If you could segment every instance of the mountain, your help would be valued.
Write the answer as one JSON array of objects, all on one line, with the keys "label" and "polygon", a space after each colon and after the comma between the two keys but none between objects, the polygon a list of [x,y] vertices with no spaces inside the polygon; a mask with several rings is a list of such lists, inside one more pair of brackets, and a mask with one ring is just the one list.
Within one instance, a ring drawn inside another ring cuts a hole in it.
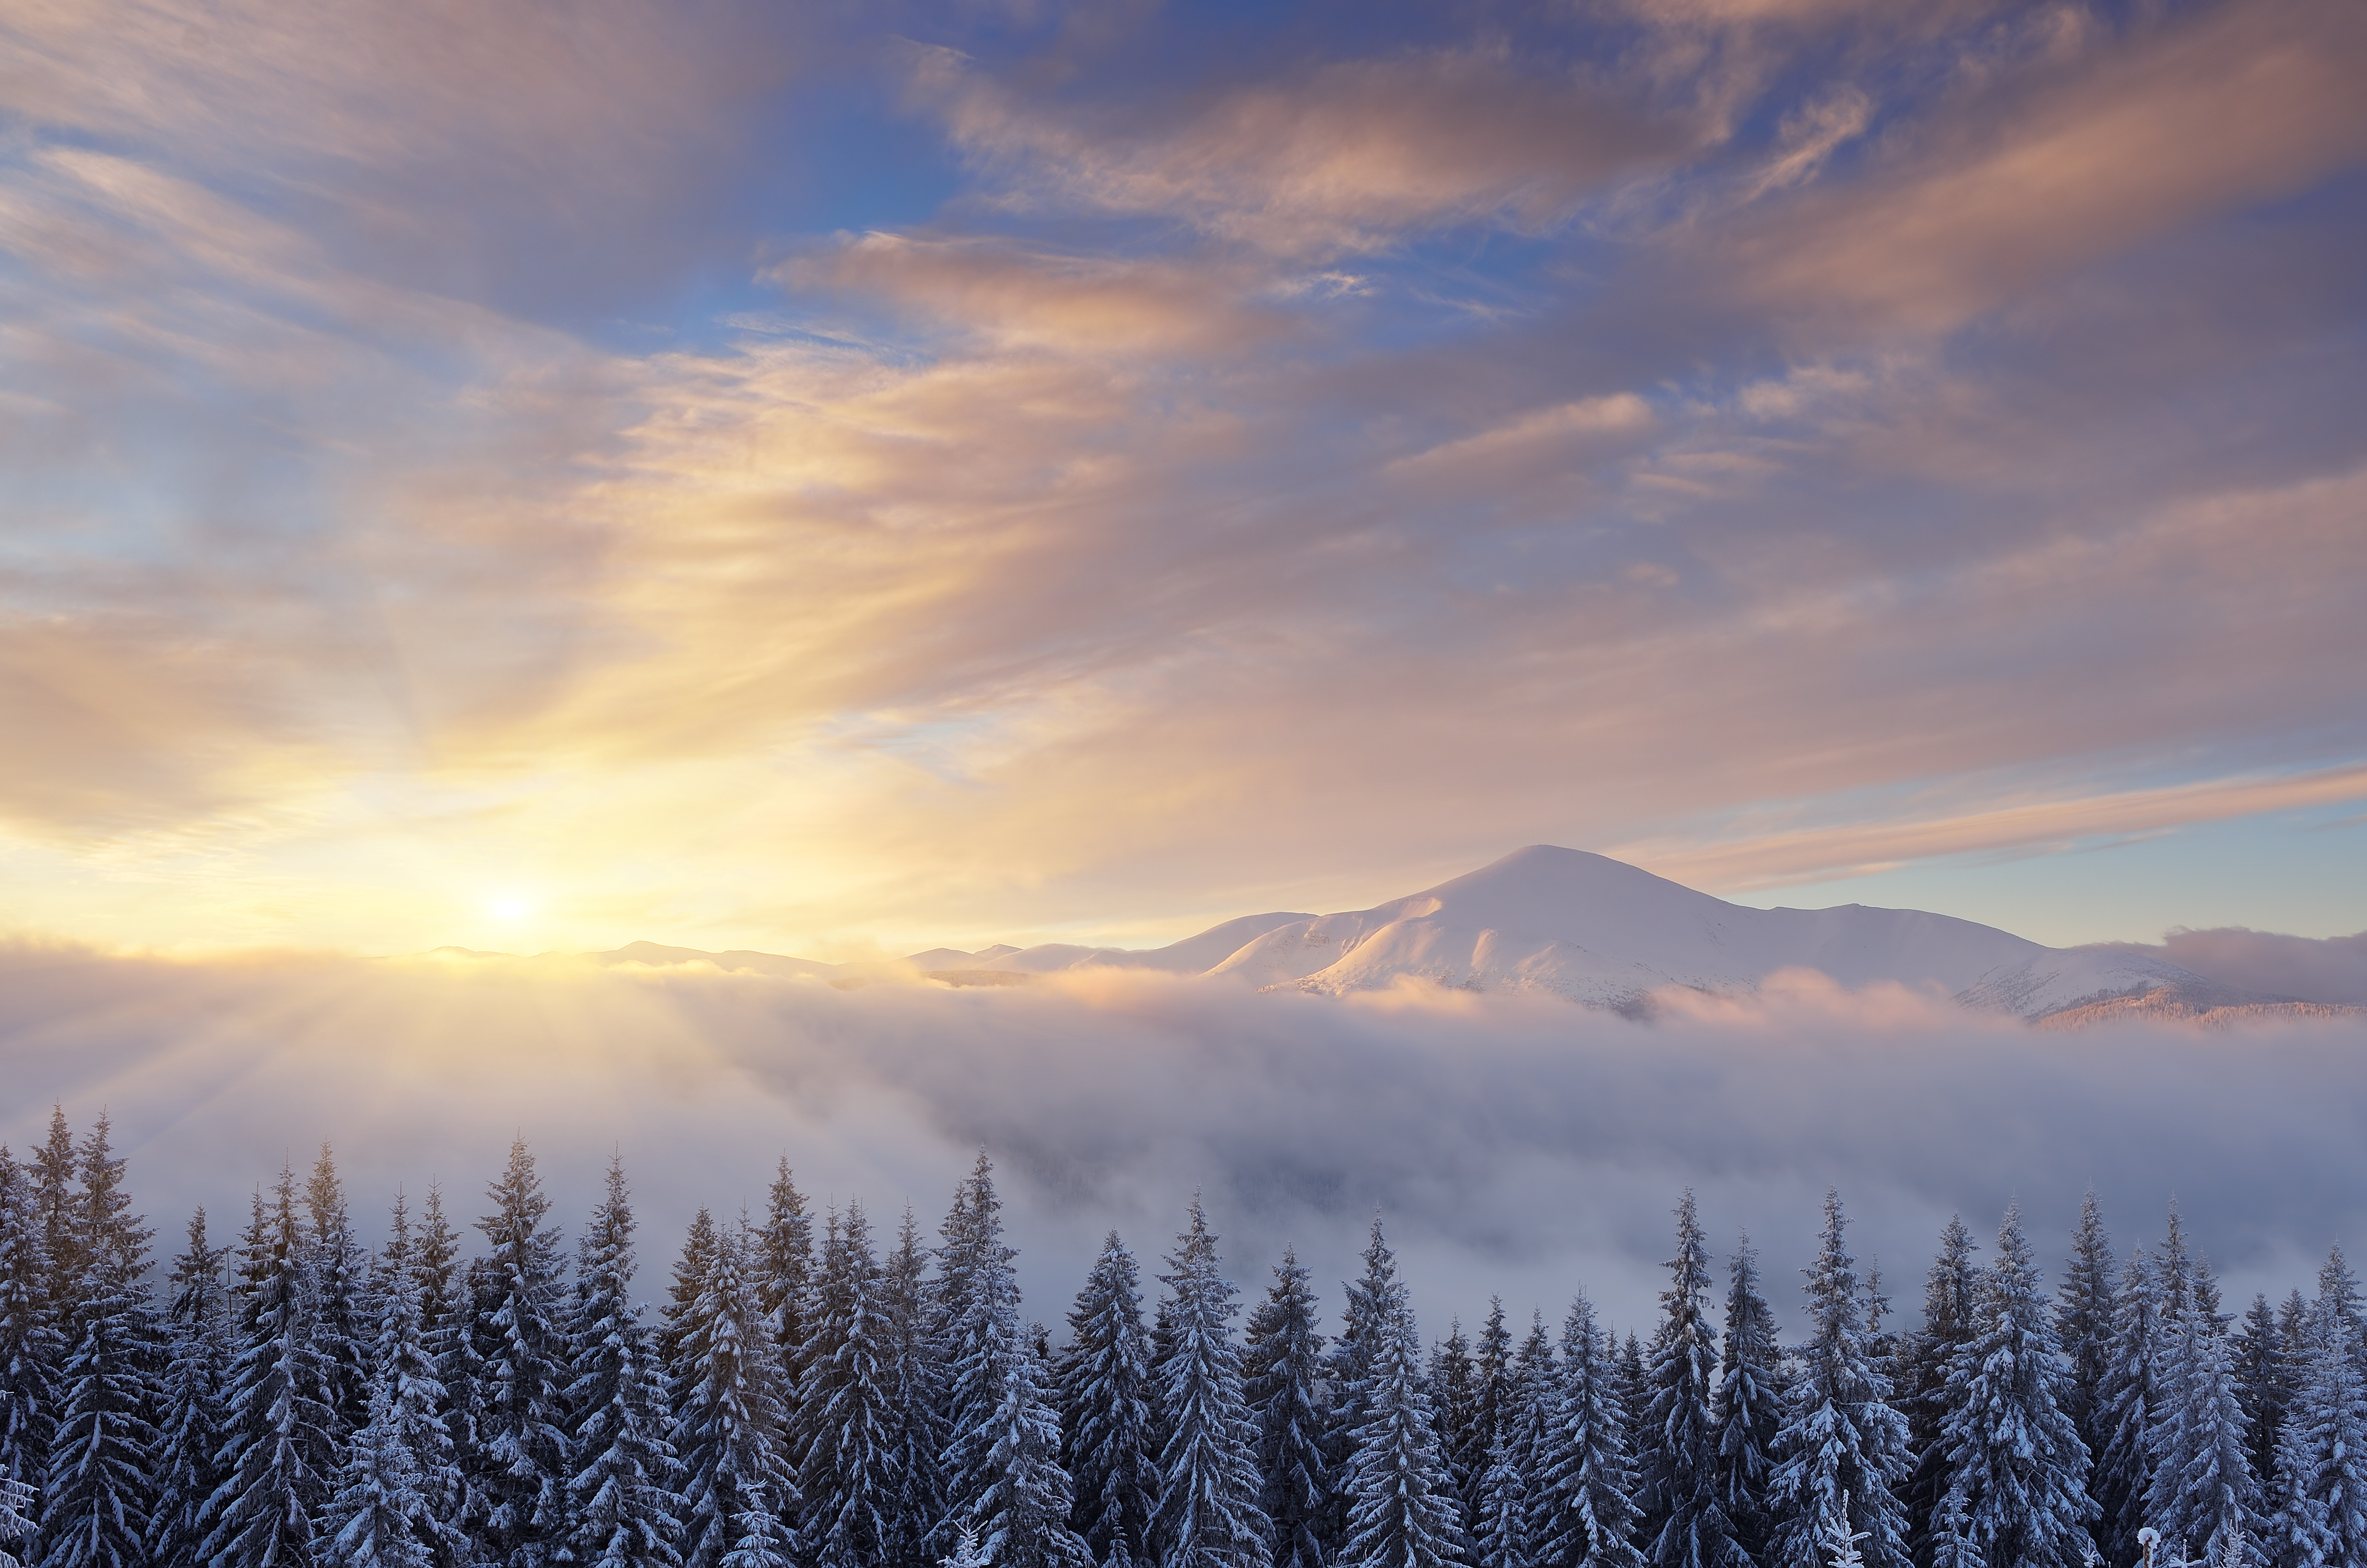
[{"label": "mountain", "polygon": [[1598,854],[1533,845],[1469,874],[1369,909],[1325,915],[1278,913],[1240,917],[1160,949],[1138,950],[1075,944],[925,950],[895,966],[835,966],[753,953],[704,954],[643,943],[593,957],[600,962],[713,962],[722,968],[812,975],[838,984],[858,984],[900,971],[961,984],[1024,983],[1030,976],[1096,967],[1140,969],[1331,995],[1386,988],[1408,978],[1471,990],[1545,994],[1633,1014],[1648,1009],[1652,994],[1673,986],[1717,994],[1748,993],[1781,969],[1811,968],[1851,988],[1883,981],[1942,988],[1967,1007],[2026,1018],[2092,1021],[2137,1014],[2214,1021],[2316,1006],[2301,998],[2242,992],[2148,954],[2108,946],[2055,949],[1986,925],[1923,912],[1850,905],[1817,910],[1760,909],[1727,903]]}]

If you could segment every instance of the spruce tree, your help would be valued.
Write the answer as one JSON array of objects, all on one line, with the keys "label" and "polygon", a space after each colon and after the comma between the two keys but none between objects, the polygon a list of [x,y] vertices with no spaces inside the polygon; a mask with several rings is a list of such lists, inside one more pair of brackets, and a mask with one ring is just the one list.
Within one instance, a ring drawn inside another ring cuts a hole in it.
[{"label": "spruce tree", "polygon": [[1617,1343],[1617,1350],[1613,1364],[1613,1379],[1618,1400],[1618,1407],[1624,1415],[1631,1464],[1640,1439],[1648,1435],[1650,1392],[1648,1366],[1637,1335],[1631,1328],[1622,1343],[1614,1333],[1607,1343]]},{"label": "spruce tree", "polygon": [[5,1145],[0,1145],[0,1483],[12,1482],[37,1489],[46,1482],[60,1369],[67,1348],[52,1311],[47,1248],[40,1193],[30,1173],[17,1164]]},{"label": "spruce tree", "polygon": [[158,1435],[153,1418],[158,1405],[164,1358],[164,1340],[144,1275],[153,1232],[143,1229],[122,1186],[124,1161],[112,1154],[109,1119],[103,1114],[80,1146],[74,1254],[82,1267],[74,1311],[67,1321],[75,1344],[62,1371],[63,1395],[53,1437],[41,1517],[42,1568],[144,1568],[155,1502],[153,1470]]},{"label": "spruce tree", "polygon": [[718,1230],[708,1209],[698,1209],[688,1229],[682,1251],[674,1266],[667,1301],[660,1307],[661,1324],[657,1336],[659,1352],[663,1364],[677,1376],[681,1372],[683,1343],[687,1332],[686,1320],[706,1290],[708,1272],[716,1256]]},{"label": "spruce tree", "polygon": [[1142,1317],[1137,1262],[1117,1233],[1111,1231],[1068,1316],[1072,1345],[1058,1373],[1063,1438],[1062,1458],[1072,1477],[1076,1498],[1070,1522],[1102,1568],[1122,1568],[1155,1562],[1149,1532],[1160,1489],[1157,1456],[1150,1448],[1153,1393],[1147,1336]]},{"label": "spruce tree", "polygon": [[42,1291],[62,1336],[83,1278],[75,1181],[79,1165],[78,1152],[62,1107],[53,1107],[47,1140],[33,1152],[27,1169],[34,1186],[34,1200],[45,1268]]},{"label": "spruce tree", "polygon": [[462,1529],[468,1494],[447,1416],[447,1397],[425,1327],[423,1252],[412,1236],[406,1204],[399,1193],[391,1217],[390,1240],[378,1277],[378,1317],[368,1355],[369,1384],[365,1420],[377,1427],[367,1438],[370,1444],[392,1442],[401,1457],[379,1455],[368,1477],[349,1470],[340,1474],[341,1490],[360,1483],[390,1486],[400,1478],[408,1490],[384,1494],[373,1506],[398,1506],[415,1541],[434,1568],[466,1568],[472,1546]]},{"label": "spruce tree", "polygon": [[1641,1510],[1648,1537],[1646,1556],[1658,1568],[1751,1568],[1719,1494],[1716,1432],[1711,1405],[1716,1373],[1716,1346],[1707,1310],[1710,1278],[1708,1256],[1693,1194],[1686,1189],[1675,1212],[1678,1222],[1676,1256],[1670,1261],[1671,1286],[1661,1294],[1663,1312],[1647,1373],[1649,1394],[1645,1424],[1648,1440],[1639,1468]]},{"label": "spruce tree", "polygon": [[1437,1415],[1440,1442],[1457,1502],[1459,1522],[1467,1540],[1476,1539],[1476,1499],[1489,1462],[1489,1436],[1480,1408],[1478,1369],[1458,1318],[1451,1319],[1448,1337],[1433,1347],[1427,1378]]},{"label": "spruce tree", "polygon": [[1783,1418],[1782,1357],[1772,1310],[1760,1287],[1756,1253],[1744,1235],[1730,1263],[1721,1379],[1714,1409],[1716,1493],[1739,1545],[1753,1562],[1761,1562],[1768,1531],[1768,1488],[1772,1466],[1772,1452]]},{"label": "spruce tree", "polygon": [[1949,1560],[2031,1568],[2074,1568],[2093,1546],[2085,1528],[2097,1510],[2085,1491],[2090,1458],[2064,1405],[2070,1383],[2017,1206],[2009,1208],[1999,1234],[1996,1255],[1982,1281],[1972,1332],[1952,1360],[1946,1392],[1947,1415],[1940,1437],[1948,1461],[1949,1489],[1943,1499]]},{"label": "spruce tree", "polygon": [[1467,1558],[1468,1546],[1460,1528],[1460,1510],[1436,1437],[1431,1403],[1424,1389],[1419,1334],[1402,1286],[1391,1278],[1362,1301],[1365,1375],[1354,1396],[1363,1419],[1355,1429],[1341,1483],[1349,1504],[1346,1532],[1338,1561],[1365,1568],[1431,1568]]},{"label": "spruce tree", "polygon": [[804,1513],[798,1557],[812,1568],[868,1568],[883,1561],[895,1543],[898,1443],[891,1332],[883,1297],[883,1279],[860,1205],[850,1204],[844,1217],[831,1216],[804,1326],[807,1336],[794,1423],[801,1461],[798,1482]]},{"label": "spruce tree", "polygon": [[314,1171],[306,1187],[308,1274],[312,1284],[315,1342],[330,1380],[330,1402],[337,1415],[334,1439],[339,1446],[367,1420],[371,1347],[376,1333],[375,1314],[368,1301],[368,1256],[357,1240],[330,1145],[323,1142]]},{"label": "spruce tree", "polygon": [[226,1403],[228,1435],[220,1454],[226,1475],[210,1500],[204,1517],[209,1534],[201,1553],[210,1568],[299,1568],[311,1562],[312,1516],[331,1496],[337,1466],[328,1372],[315,1345],[309,1279],[292,1171],[283,1168],[274,1190],[276,1208],[266,1211],[259,1193],[243,1250],[242,1275],[251,1283],[238,1308],[238,1354],[232,1369]]},{"label": "spruce tree", "polygon": [[2118,1310],[2118,1267],[2092,1187],[2085,1195],[2056,1307],[2056,1335],[2070,1372],[2062,1405],[2090,1455],[2101,1455],[2106,1445],[2104,1388],[2109,1379]]},{"label": "spruce tree", "polygon": [[313,1558],[323,1568],[433,1568],[435,1561],[417,1527],[429,1511],[413,1455],[399,1438],[393,1381],[382,1376],[370,1381],[365,1422],[346,1446],[334,1493],[321,1515]]},{"label": "spruce tree", "polygon": [[1629,1422],[1622,1412],[1614,1361],[1590,1300],[1581,1292],[1574,1301],[1564,1327],[1557,1369],[1540,1364],[1542,1424],[1530,1461],[1531,1545],[1540,1568],[1640,1568],[1645,1560],[1634,1539],[1640,1521],[1627,1438]]},{"label": "spruce tree", "polygon": [[1535,1568],[1535,1560],[1529,1536],[1531,1502],[1521,1466],[1515,1461],[1503,1434],[1500,1432],[1490,1443],[1488,1465],[1483,1473],[1478,1511],[1478,1526],[1473,1544],[1478,1568]]},{"label": "spruce tree", "polygon": [[1973,1335],[1979,1292],[1979,1269],[1973,1257],[1978,1246],[1959,1215],[1952,1215],[1942,1234],[1940,1249],[1927,1278],[1923,1324],[1898,1347],[1895,1403],[1907,1421],[1913,1469],[1900,1496],[1908,1516],[1909,1551],[1917,1568],[1934,1568],[1937,1509],[1948,1487],[1951,1468],[1943,1432],[1950,1414],[1948,1381],[1958,1353]]},{"label": "spruce tree", "polygon": [[1274,1568],[1323,1568],[1327,1561],[1323,1533],[1330,1518],[1332,1489],[1326,1452],[1322,1375],[1324,1338],[1318,1330],[1318,1301],[1307,1269],[1287,1246],[1265,1297],[1253,1312],[1247,1329],[1244,1359],[1244,1391],[1256,1422],[1256,1453],[1262,1483],[1259,1503],[1269,1522]]},{"label": "spruce tree", "polygon": [[559,1318],[563,1310],[560,1233],[544,1227],[550,1207],[524,1140],[514,1142],[504,1174],[487,1191],[494,1210],[477,1221],[489,1248],[480,1269],[472,1271],[476,1307],[472,1335],[481,1371],[474,1488],[481,1500],[481,1529],[483,1547],[506,1568],[540,1568],[556,1559],[566,1528],[565,1485],[569,1478],[563,1397],[568,1377],[568,1348]]},{"label": "spruce tree", "polygon": [[1896,1492],[1910,1471],[1906,1421],[1888,1404],[1888,1382],[1872,1364],[1864,1344],[1862,1301],[1853,1263],[1845,1244],[1846,1219],[1837,1192],[1829,1192],[1818,1260],[1807,1270],[1811,1337],[1798,1352],[1798,1373],[1787,1397],[1786,1418],[1775,1439],[1770,1490],[1772,1529],[1768,1568],[1824,1568],[1831,1540],[1863,1534],[1862,1559],[1867,1568],[1897,1568],[1907,1560],[1906,1517]]},{"label": "spruce tree", "polygon": [[890,1540],[883,1549],[883,1562],[894,1568],[926,1568],[928,1543],[947,1511],[940,1465],[946,1432],[940,1415],[946,1400],[929,1316],[926,1252],[909,1203],[902,1213],[896,1244],[883,1266],[880,1296],[887,1365],[885,1370],[894,1424],[890,1464],[896,1489],[889,1505]]},{"label": "spruce tree", "polygon": [[2146,1437],[2161,1403],[2159,1371],[2161,1335],[2160,1298],[2148,1256],[2142,1247],[2134,1250],[2124,1271],[2107,1369],[2099,1388],[2097,1426],[2103,1443],[2091,1470],[2090,1492],[2100,1507],[2098,1536],[2108,1568],[2131,1568],[2143,1558],[2137,1532],[2145,1527],[2154,1470]]},{"label": "spruce tree", "polygon": [[1256,1431],[1244,1394],[1240,1351],[1231,1334],[1237,1288],[1219,1274],[1216,1237],[1208,1231],[1200,1199],[1195,1194],[1188,1211],[1188,1224],[1169,1261],[1173,1271],[1161,1277],[1172,1291],[1173,1343],[1164,1361],[1154,1369],[1170,1430],[1159,1461],[1160,1493],[1151,1531],[1161,1568],[1263,1568],[1270,1523],[1259,1505],[1262,1480],[1254,1460]]},{"label": "spruce tree", "polygon": [[[1544,1326],[1541,1312],[1533,1309],[1531,1327],[1512,1358],[1509,1387],[1500,1423],[1510,1462],[1520,1471],[1529,1507],[1527,1540],[1533,1556],[1539,1556],[1553,1524],[1544,1484],[1552,1457],[1550,1444],[1561,1401],[1562,1382],[1551,1338]],[[1624,1449],[1625,1424],[1620,1417],[1620,1431]]]},{"label": "spruce tree", "polygon": [[204,1540],[203,1512],[208,1500],[224,1477],[217,1458],[227,1433],[225,1399],[232,1355],[229,1317],[230,1303],[222,1277],[228,1248],[209,1244],[206,1211],[200,1206],[189,1221],[187,1249],[176,1260],[169,1279],[169,1358],[164,1381],[161,1426],[154,1471],[156,1494],[148,1540],[148,1558],[162,1568],[194,1568]]},{"label": "spruce tree", "polygon": [[939,1339],[952,1369],[947,1399],[948,1436],[941,1464],[948,1507],[946,1534],[969,1528],[997,1568],[1091,1568],[1090,1553],[1068,1523],[1074,1506],[1071,1480],[1059,1464],[1059,1425],[1046,1398],[1045,1371],[1021,1318],[1013,1250],[1004,1244],[991,1162],[982,1152],[971,1176],[960,1187],[942,1235],[940,1311],[946,1313]]},{"label": "spruce tree", "polygon": [[2298,1392],[2298,1377],[2275,1312],[2264,1293],[2258,1293],[2244,1316],[2235,1350],[2234,1368],[2247,1424],[2247,1447],[2253,1471],[2263,1483],[2263,1510],[2273,1514],[2282,1497],[2270,1495],[2276,1471],[2278,1443],[2285,1415]]},{"label": "spruce tree", "polygon": [[[1506,1413],[1512,1403],[1512,1342],[1501,1298],[1491,1296],[1489,1314],[1482,1324],[1475,1349],[1476,1427],[1484,1444],[1490,1446],[1504,1427]],[[1467,1499],[1475,1511],[1479,1502],[1476,1489]],[[1487,1462],[1489,1468],[1494,1462],[1491,1455]]]},{"label": "spruce tree", "polygon": [[2275,1471],[2281,1496],[2271,1533],[2271,1560],[2283,1568],[2298,1563],[2312,1568],[2367,1563],[2367,1387],[2359,1366],[2361,1346],[2356,1324],[2340,1311],[2339,1301],[2312,1320],[2302,1360],[2305,1371],[2282,1427]]},{"label": "spruce tree", "polygon": [[2146,1435],[2154,1474],[2147,1500],[2148,1521],[2188,1557],[2241,1568],[2256,1563],[2262,1524],[2258,1481],[2250,1471],[2245,1419],[2237,1395],[2228,1342],[2212,1309],[2214,1292],[2209,1274],[2190,1260],[2186,1271],[2185,1307],[2166,1321],[2161,1382],[2162,1403]]},{"label": "spruce tree", "polygon": [[579,1243],[578,1287],[566,1331],[572,1377],[566,1392],[568,1450],[572,1471],[567,1483],[566,1560],[583,1568],[677,1568],[681,1466],[670,1439],[671,1415],[665,1398],[665,1374],[629,1289],[637,1266],[634,1240],[636,1224],[621,1160],[611,1160],[604,1199]]},{"label": "spruce tree", "polygon": [[1366,1421],[1362,1401],[1369,1381],[1382,1320],[1403,1290],[1397,1279],[1394,1256],[1386,1240],[1381,1215],[1376,1212],[1363,1256],[1363,1276],[1343,1285],[1345,1298],[1341,1330],[1327,1350],[1323,1375],[1331,1398],[1325,1430],[1325,1462],[1339,1489],[1319,1536],[1328,1556],[1343,1561],[1348,1535],[1347,1513],[1353,1500],[1344,1489],[1356,1444],[1355,1434]]},{"label": "spruce tree", "polygon": [[676,1442],[685,1469],[684,1561],[692,1568],[721,1568],[736,1557],[786,1556],[791,1548],[798,1502],[795,1483],[778,1442],[784,1416],[777,1351],[748,1267],[747,1241],[740,1228],[716,1229],[708,1241],[700,1294],[676,1324],[682,1336],[672,1399],[677,1420]]}]

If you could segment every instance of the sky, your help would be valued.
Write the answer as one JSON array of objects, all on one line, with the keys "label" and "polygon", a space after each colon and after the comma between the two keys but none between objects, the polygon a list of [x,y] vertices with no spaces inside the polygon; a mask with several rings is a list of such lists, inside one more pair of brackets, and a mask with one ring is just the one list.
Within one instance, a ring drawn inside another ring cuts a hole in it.
[{"label": "sky", "polygon": [[2044,4],[1797,0],[1258,5],[360,0],[0,0],[0,929],[112,951],[592,949],[637,939],[831,957],[1063,937],[1151,944],[1251,910],[1364,907],[1542,841],[1602,851],[1744,902],[1929,906],[2060,943],[2238,926],[2324,938],[2367,928],[2367,10],[2350,0]]}]

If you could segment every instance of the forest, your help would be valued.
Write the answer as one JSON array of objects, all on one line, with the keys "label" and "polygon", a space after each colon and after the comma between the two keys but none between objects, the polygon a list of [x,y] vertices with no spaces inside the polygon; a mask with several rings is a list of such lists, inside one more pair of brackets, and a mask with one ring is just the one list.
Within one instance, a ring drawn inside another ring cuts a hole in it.
[{"label": "forest", "polygon": [[363,1246],[329,1150],[307,1180],[285,1169],[226,1244],[195,1213],[179,1254],[161,1266],[103,1118],[77,1141],[62,1110],[27,1160],[0,1148],[0,1548],[40,1568],[2002,1568],[2367,1566],[2367,1395],[2360,1286],[2337,1249],[2306,1295],[2232,1313],[2171,1207],[2164,1239],[2117,1256],[2091,1192],[2052,1291],[2014,1210],[1986,1253],[1960,1220],[1943,1230],[1913,1328],[1853,1262],[1840,1196],[1827,1196],[1801,1332],[1783,1339],[1752,1248],[1737,1245],[1718,1279],[1691,1192],[1677,1200],[1667,1286],[1648,1337],[1612,1335],[1582,1293],[1555,1327],[1492,1308],[1476,1331],[1423,1341],[1378,1218],[1335,1320],[1287,1251],[1245,1312],[1196,1196],[1155,1274],[1112,1233],[1055,1335],[1025,1318],[985,1153],[926,1240],[908,1209],[889,1237],[855,1203],[815,1216],[782,1160],[763,1215],[695,1220],[651,1315],[636,1301],[637,1226],[621,1164],[569,1251],[527,1145],[515,1144],[468,1242],[432,1187],[416,1215],[397,1197],[381,1249]]}]

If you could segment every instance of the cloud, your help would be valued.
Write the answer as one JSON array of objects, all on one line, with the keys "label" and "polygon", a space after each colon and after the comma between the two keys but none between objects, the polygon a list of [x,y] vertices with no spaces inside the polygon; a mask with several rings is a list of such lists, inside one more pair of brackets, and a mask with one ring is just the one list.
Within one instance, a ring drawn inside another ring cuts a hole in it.
[{"label": "cloud", "polygon": [[2237,927],[2176,929],[2157,944],[2112,944],[2127,950],[2147,953],[2225,983],[2255,991],[2317,1002],[2367,1006],[2367,932],[2327,938],[2312,938]]},{"label": "cloud", "polygon": [[416,1199],[431,1177],[466,1217],[514,1133],[530,1140],[571,1222],[588,1209],[610,1151],[620,1149],[640,1196],[651,1291],[693,1208],[759,1204],[774,1159],[786,1152],[809,1194],[889,1215],[909,1198],[930,1223],[980,1142],[1000,1163],[1033,1313],[1054,1322],[1106,1226],[1161,1248],[1192,1189],[1204,1188],[1237,1278],[1254,1286],[1288,1240],[1326,1280],[1346,1278],[1376,1204],[1407,1260],[1428,1328],[1481,1314],[1490,1290],[1552,1311],[1584,1281],[1624,1325],[1651,1312],[1675,1192],[1691,1183],[1719,1245],[1747,1226],[1780,1283],[1812,1250],[1818,1199],[1837,1183],[1902,1298],[1950,1211],[1984,1230],[2014,1195],[2056,1253],[2091,1180],[2123,1244],[2155,1233],[2171,1192],[2235,1293],[2285,1285],[2367,1216],[2348,1176],[2367,1097],[2355,1025],[2209,1034],[2168,1027],[2099,1029],[2074,1040],[1965,1016],[1942,999],[1886,987],[1852,994],[1806,973],[1783,978],[1755,1001],[1675,1001],[1648,1027],[1558,1004],[1410,989],[1340,1003],[1113,973],[1015,990],[828,985],[694,969],[599,972],[556,960],[364,961],[289,955],[179,963],[19,946],[0,953],[0,1035],[14,1063],[0,1119],[20,1151],[59,1101],[79,1128],[108,1108],[142,1209],[168,1233],[189,1204],[238,1215],[254,1184],[331,1140],[362,1213],[376,1218],[400,1181]]}]

